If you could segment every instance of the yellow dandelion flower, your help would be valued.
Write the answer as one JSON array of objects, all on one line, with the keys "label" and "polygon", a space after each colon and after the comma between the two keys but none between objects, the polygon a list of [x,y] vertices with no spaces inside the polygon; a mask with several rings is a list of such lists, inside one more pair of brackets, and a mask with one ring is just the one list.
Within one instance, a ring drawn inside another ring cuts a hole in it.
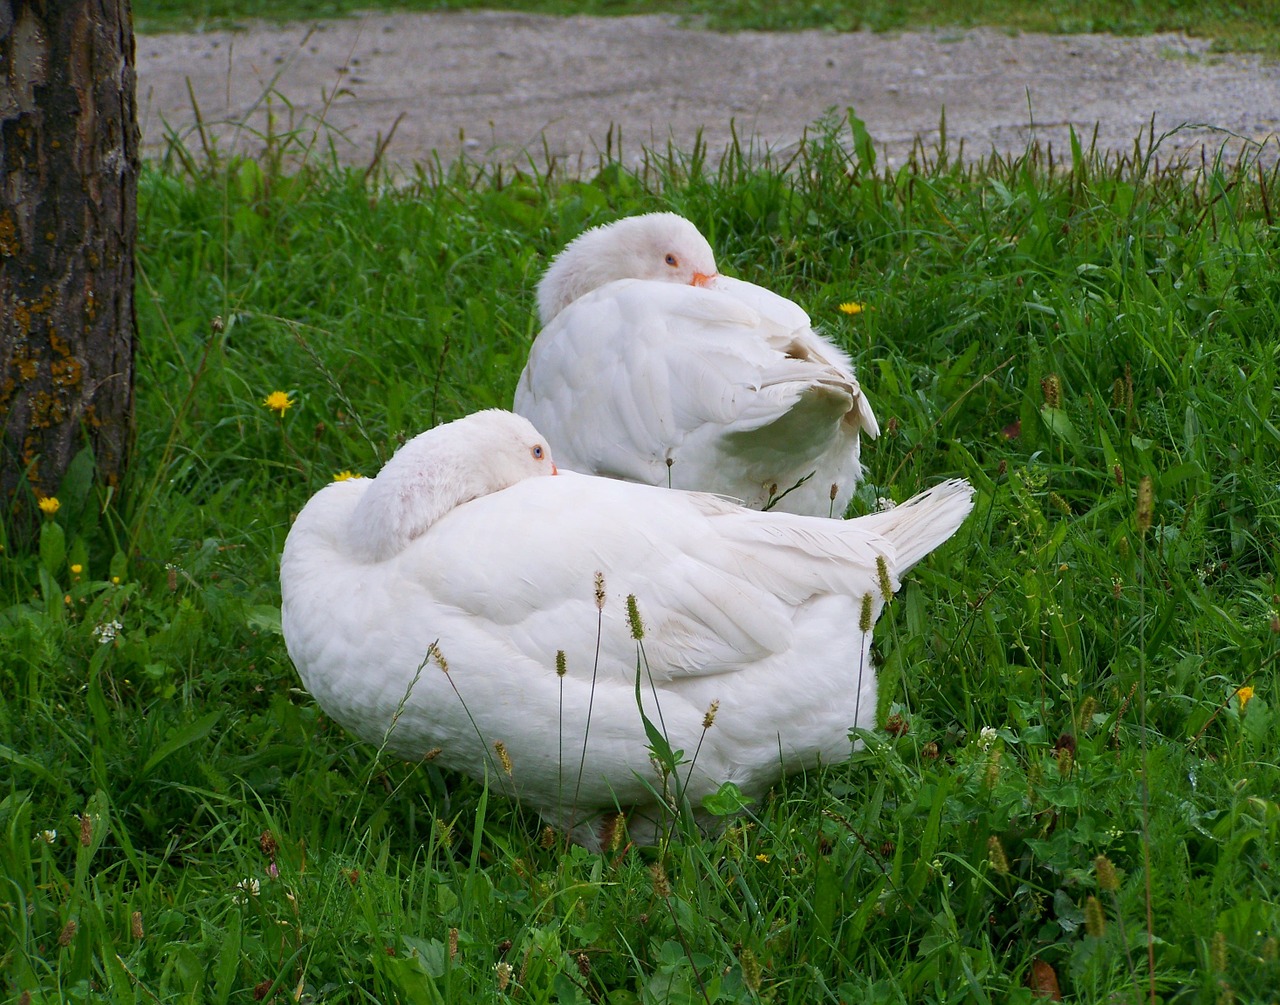
[{"label": "yellow dandelion flower", "polygon": [[70,565],[70,570],[73,575],[80,575],[82,572],[82,565],[78,563]]},{"label": "yellow dandelion flower", "polygon": [[263,401],[263,405],[281,416],[293,405],[293,401],[285,391],[272,391]]},{"label": "yellow dandelion flower", "polygon": [[1250,686],[1244,686],[1236,690],[1235,694],[1239,701],[1239,712],[1243,714],[1248,703],[1254,696],[1254,688]]},{"label": "yellow dandelion flower", "polygon": [[767,863],[770,859],[769,855],[764,853],[760,853],[755,856],[756,861],[763,863]]},{"label": "yellow dandelion flower", "polygon": [[867,309],[862,303],[851,301],[838,304],[839,311],[848,315],[857,315],[863,312]]},{"label": "yellow dandelion flower", "polygon": [[119,585],[120,581],[120,576],[111,576],[111,583],[114,585]]},{"label": "yellow dandelion flower", "polygon": [[344,470],[333,474],[333,481],[338,482],[355,479],[360,479],[364,477],[363,475],[348,470]]},{"label": "yellow dandelion flower", "polygon": [[58,512],[60,508],[60,502],[55,496],[49,496],[38,499],[38,507],[45,515],[52,516]]}]

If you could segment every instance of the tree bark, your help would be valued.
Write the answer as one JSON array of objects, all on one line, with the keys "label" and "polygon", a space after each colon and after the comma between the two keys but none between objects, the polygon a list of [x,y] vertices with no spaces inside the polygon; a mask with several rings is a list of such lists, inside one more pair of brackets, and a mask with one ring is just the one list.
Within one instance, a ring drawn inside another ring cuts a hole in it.
[{"label": "tree bark", "polygon": [[138,160],[133,29],[130,0],[0,0],[0,425],[0,502],[29,527],[32,498],[54,495],[71,460],[84,445],[92,447],[99,481],[111,487],[120,484],[131,442],[135,343],[134,262]]}]

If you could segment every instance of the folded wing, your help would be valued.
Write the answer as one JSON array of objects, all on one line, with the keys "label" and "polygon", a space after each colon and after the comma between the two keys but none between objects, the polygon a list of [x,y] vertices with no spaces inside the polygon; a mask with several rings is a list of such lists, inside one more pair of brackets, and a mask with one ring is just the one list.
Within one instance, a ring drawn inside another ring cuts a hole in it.
[{"label": "folded wing", "polygon": [[515,396],[515,407],[548,437],[561,467],[651,484],[725,493],[757,507],[801,478],[812,477],[815,500],[800,511],[827,514],[831,483],[841,485],[840,512],[858,479],[858,433],[874,436],[879,431],[845,354],[813,332],[802,309],[762,288],[721,277],[711,289],[633,280],[612,282],[567,306],[536,339]]}]

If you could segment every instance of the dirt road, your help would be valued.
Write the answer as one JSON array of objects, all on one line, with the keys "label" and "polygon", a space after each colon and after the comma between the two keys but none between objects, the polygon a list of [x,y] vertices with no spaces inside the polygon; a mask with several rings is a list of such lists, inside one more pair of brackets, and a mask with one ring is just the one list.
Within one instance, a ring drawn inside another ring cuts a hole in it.
[{"label": "dirt road", "polygon": [[992,29],[875,35],[820,32],[723,34],[683,27],[673,17],[557,18],[508,13],[441,13],[389,15],[232,31],[138,37],[139,107],[147,153],[160,151],[167,129],[198,150],[192,95],[209,134],[225,148],[253,144],[271,112],[277,130],[294,128],[309,137],[322,117],[343,160],[362,165],[394,130],[384,156],[402,167],[431,157],[521,161],[527,149],[541,162],[547,152],[569,167],[593,166],[611,128],[621,133],[624,161],[638,158],[642,145],[690,149],[699,129],[713,152],[729,143],[731,124],[742,138],[785,151],[827,110],[854,107],[891,163],[902,158],[916,135],[934,142],[943,110],[952,143],[964,139],[966,153],[1021,150],[1033,134],[1066,154],[1068,125],[1087,136],[1097,123],[1102,146],[1126,151],[1153,120],[1157,134],[1187,125],[1162,144],[1162,156],[1206,144],[1211,154],[1226,141],[1233,152],[1270,138],[1267,160],[1274,160],[1280,123],[1280,63],[1254,56],[1212,54],[1206,41],[1175,35],[1144,37],[1015,35]]}]

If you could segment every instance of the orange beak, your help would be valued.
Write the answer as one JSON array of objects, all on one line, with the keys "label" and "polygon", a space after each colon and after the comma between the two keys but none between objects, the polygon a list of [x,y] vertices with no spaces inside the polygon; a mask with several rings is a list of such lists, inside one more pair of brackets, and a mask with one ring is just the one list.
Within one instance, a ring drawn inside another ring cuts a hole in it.
[{"label": "orange beak", "polygon": [[558,475],[558,470],[553,460],[552,469],[552,475]]},{"label": "orange beak", "polygon": [[694,273],[691,281],[691,285],[701,287],[705,287],[709,285],[717,278],[716,274],[712,274]]}]

